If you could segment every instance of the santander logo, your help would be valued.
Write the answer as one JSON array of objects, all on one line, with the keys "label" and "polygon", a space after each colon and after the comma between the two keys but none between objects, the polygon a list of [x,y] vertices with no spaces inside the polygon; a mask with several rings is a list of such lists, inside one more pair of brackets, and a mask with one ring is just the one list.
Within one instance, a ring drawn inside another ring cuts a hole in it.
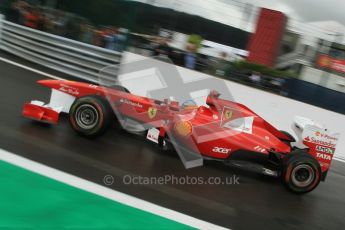
[{"label": "santander logo", "polygon": [[[304,138],[304,141],[312,143],[321,145],[333,148],[335,148],[336,144],[336,143],[333,142],[333,139],[329,139],[322,137],[317,138],[313,137],[310,137],[308,136]],[[336,139],[337,141],[337,138],[333,138]]]}]

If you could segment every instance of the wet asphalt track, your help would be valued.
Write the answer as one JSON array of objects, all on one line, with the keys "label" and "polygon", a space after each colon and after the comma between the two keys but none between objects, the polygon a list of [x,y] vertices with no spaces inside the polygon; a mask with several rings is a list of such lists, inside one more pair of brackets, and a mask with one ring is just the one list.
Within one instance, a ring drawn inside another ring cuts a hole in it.
[{"label": "wet asphalt track", "polygon": [[[186,170],[175,153],[159,150],[153,144],[149,143],[138,137],[115,128],[108,132],[101,138],[94,140],[86,139],[76,135],[69,126],[66,117],[62,118],[60,125],[56,126],[43,125],[25,119],[20,115],[23,103],[32,99],[49,100],[49,90],[36,85],[35,81],[45,77],[0,61],[0,147],[25,157],[103,185],[103,179],[105,175],[112,175],[115,180],[111,188],[177,211],[232,229],[343,229],[345,225],[345,164],[335,161],[328,175],[326,182],[320,184],[318,188],[311,193],[304,195],[296,195],[288,192],[278,180],[271,178],[228,167],[218,162],[206,162],[204,167]],[[153,177],[169,175],[178,177],[189,176],[202,177],[206,179],[210,177],[220,177],[224,180],[228,177],[235,175],[239,177],[240,185],[175,185],[170,183],[166,185],[125,185],[122,178],[126,175],[139,175],[145,177]],[[7,55],[0,52],[0,56],[6,56],[16,61],[29,64]]]}]

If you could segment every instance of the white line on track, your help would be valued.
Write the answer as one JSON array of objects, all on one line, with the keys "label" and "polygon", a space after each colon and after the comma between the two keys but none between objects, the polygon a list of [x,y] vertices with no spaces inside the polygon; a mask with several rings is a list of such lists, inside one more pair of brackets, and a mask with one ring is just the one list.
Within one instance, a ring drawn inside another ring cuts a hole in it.
[{"label": "white line on track", "polygon": [[47,73],[42,71],[40,71],[30,67],[17,63],[8,59],[7,59],[0,57],[0,61],[2,61],[6,63],[11,64],[18,67],[31,71],[44,76],[50,78],[58,80],[62,80],[63,78],[58,77]]},{"label": "white line on track", "polygon": [[0,149],[0,160],[25,169],[41,175],[61,182],[69,185],[112,200],[156,215],[193,227],[199,229],[210,229],[215,230],[228,229],[223,227],[180,213],[134,197],[108,188],[75,176],[41,164],[19,156],[15,154],[2,149]]},{"label": "white line on track", "polygon": [[340,162],[345,163],[345,159],[340,158],[336,157],[333,158],[333,159]]},{"label": "white line on track", "polygon": [[[0,61],[2,61],[6,63],[11,64],[18,67],[31,71],[36,73],[47,77],[50,78],[58,80],[64,80],[64,78],[57,77],[57,76],[46,73],[24,65],[11,61],[11,60],[0,57]],[[345,159],[340,158],[336,157],[333,158],[333,159],[340,162],[345,163]]]}]

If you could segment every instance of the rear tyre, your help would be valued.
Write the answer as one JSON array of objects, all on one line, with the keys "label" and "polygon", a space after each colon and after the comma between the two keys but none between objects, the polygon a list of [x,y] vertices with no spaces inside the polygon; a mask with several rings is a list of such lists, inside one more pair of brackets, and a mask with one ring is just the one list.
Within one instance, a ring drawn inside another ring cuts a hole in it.
[{"label": "rear tyre", "polygon": [[295,193],[305,193],[310,192],[317,187],[321,179],[321,169],[318,161],[311,156],[307,153],[302,151],[297,151],[299,152],[291,153],[285,160],[283,167],[282,178],[285,185],[289,190]]},{"label": "rear tyre", "polygon": [[72,127],[78,134],[89,137],[95,137],[99,136],[105,132],[110,126],[111,122],[111,110],[109,105],[106,100],[100,97],[96,96],[88,96],[77,99],[70,108],[69,119],[70,123]]}]

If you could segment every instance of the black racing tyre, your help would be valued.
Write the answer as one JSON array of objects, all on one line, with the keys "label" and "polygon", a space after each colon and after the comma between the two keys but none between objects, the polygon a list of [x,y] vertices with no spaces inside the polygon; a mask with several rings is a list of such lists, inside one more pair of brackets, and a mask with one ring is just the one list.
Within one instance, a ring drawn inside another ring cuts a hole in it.
[{"label": "black racing tyre", "polygon": [[104,99],[98,96],[86,96],[78,99],[73,103],[70,109],[69,115],[69,119],[71,126],[78,134],[89,137],[94,137],[99,136],[105,132],[110,126],[112,115],[111,110],[108,102]]},{"label": "black racing tyre", "polygon": [[297,151],[290,154],[285,160],[283,164],[282,174],[282,178],[285,185],[289,190],[295,193],[305,193],[310,192],[317,187],[321,179],[321,174],[322,176],[320,165],[317,160],[304,151]]}]

